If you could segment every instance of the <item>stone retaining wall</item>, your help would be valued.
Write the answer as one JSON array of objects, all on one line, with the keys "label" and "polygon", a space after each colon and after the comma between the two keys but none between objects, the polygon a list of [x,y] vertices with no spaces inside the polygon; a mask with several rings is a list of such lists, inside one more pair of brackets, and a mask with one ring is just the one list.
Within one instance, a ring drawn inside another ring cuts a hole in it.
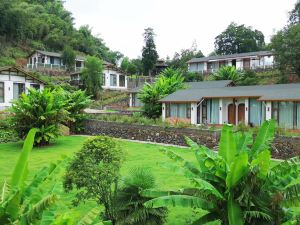
[{"label": "stone retaining wall", "polygon": [[[159,143],[178,145],[185,146],[184,135],[189,137],[200,145],[204,145],[210,148],[217,148],[220,132],[218,131],[203,130],[187,128],[166,128],[157,126],[141,125],[136,125],[112,122],[108,122],[95,120],[86,120],[85,125],[85,134],[92,135],[105,135],[118,138],[134,140],[147,141]],[[275,158],[279,158],[283,159],[292,157],[296,156],[300,156],[300,137],[280,137],[276,137],[272,145],[272,156]]]}]

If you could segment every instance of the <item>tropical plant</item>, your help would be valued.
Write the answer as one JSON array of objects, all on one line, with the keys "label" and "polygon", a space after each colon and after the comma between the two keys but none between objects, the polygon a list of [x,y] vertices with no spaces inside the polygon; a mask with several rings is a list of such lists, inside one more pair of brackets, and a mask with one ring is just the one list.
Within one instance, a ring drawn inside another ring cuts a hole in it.
[{"label": "tropical plant", "polygon": [[31,129],[28,134],[23,146],[23,149],[20,155],[11,177],[10,181],[4,181],[0,198],[0,224],[14,224],[29,225],[39,220],[43,212],[56,201],[56,185],[54,182],[51,188],[45,189],[43,185],[55,175],[59,169],[62,161],[56,164],[52,163],[49,167],[44,167],[36,174],[31,182],[27,186],[25,183],[28,173],[28,165],[30,153],[34,142],[34,137],[38,129]]},{"label": "tropical plant", "polygon": [[102,82],[103,74],[103,61],[100,59],[94,56],[88,56],[86,59],[85,63],[85,67],[82,72],[81,77],[81,79],[83,83],[84,88],[85,88],[88,95],[92,96],[96,99],[100,99],[100,91],[102,90],[102,86],[103,80]]},{"label": "tropical plant", "polygon": [[124,178],[123,186],[119,190],[116,198],[117,206],[117,225],[141,225],[139,224],[147,225],[151,225],[153,224],[160,225],[164,224],[167,214],[167,208],[163,207],[155,208],[145,208],[144,203],[152,198],[143,197],[140,193],[141,191],[155,187],[155,177],[148,168],[139,167],[131,170],[128,176]]},{"label": "tropical plant", "polygon": [[240,71],[239,71],[233,66],[223,66],[213,74],[214,79],[217,80],[231,80],[235,82],[241,81],[243,78],[244,74]]},{"label": "tropical plant", "polygon": [[75,53],[71,46],[65,46],[65,47],[62,53],[62,60],[67,69],[68,72],[72,71],[74,69],[75,65],[76,54]]},{"label": "tropical plant", "polygon": [[105,210],[103,219],[111,220],[114,225],[116,221],[115,203],[114,201],[117,189],[117,183],[123,154],[120,148],[112,138],[103,136],[96,136],[98,137],[89,138],[83,145],[82,149],[77,153],[72,161],[67,168],[64,178],[64,189],[68,192],[75,188],[78,190],[76,197],[73,203],[76,205],[81,201],[89,199],[95,200],[99,205],[103,203]]},{"label": "tropical plant", "polygon": [[[143,106],[143,110],[145,115],[150,118],[157,118],[161,116],[162,108],[161,104],[159,100],[175,91],[184,87],[184,82],[183,84],[184,79],[180,71],[168,68],[161,73],[155,83],[153,84],[146,83],[143,87],[143,89],[139,92],[138,97],[144,104]],[[167,77],[163,75],[166,73]]]},{"label": "tropical plant", "polygon": [[83,130],[83,122],[86,117],[86,114],[82,111],[90,105],[91,101],[90,97],[86,95],[85,91],[78,90],[73,92],[70,92],[61,90],[62,94],[64,96],[66,104],[65,108],[66,108],[69,114],[67,122],[65,125],[67,125],[72,133],[77,133]]},{"label": "tropical plant", "polygon": [[187,138],[187,143],[191,146],[191,150],[195,153],[197,164],[189,162],[173,152],[169,150],[163,150],[170,158],[179,164],[179,166],[172,164],[166,165],[174,171],[179,172],[188,178],[194,186],[175,191],[166,191],[148,190],[141,192],[145,197],[157,197],[145,203],[145,206],[155,208],[169,206],[179,206],[195,208],[200,208],[208,211],[207,214],[197,219],[193,224],[204,224],[212,222],[232,225],[251,224],[279,224],[289,221],[297,221],[296,215],[288,212],[297,212],[296,207],[299,207],[300,169],[299,164],[300,160],[295,158],[279,163],[272,168],[271,161],[270,145],[274,137],[275,121],[265,121],[258,133],[254,142],[250,133],[233,133],[231,125],[225,125],[222,130],[218,154],[204,146],[200,147],[191,140]]},{"label": "tropical plant", "polygon": [[28,89],[28,95],[23,93],[18,100],[14,101],[11,108],[12,113],[11,120],[13,127],[22,139],[28,132],[32,127],[39,128],[35,136],[35,145],[41,146],[49,144],[50,140],[55,139],[59,134],[59,125],[64,122],[67,118],[69,114],[65,107],[66,103],[63,96],[55,90],[44,89],[43,91],[32,89]]}]

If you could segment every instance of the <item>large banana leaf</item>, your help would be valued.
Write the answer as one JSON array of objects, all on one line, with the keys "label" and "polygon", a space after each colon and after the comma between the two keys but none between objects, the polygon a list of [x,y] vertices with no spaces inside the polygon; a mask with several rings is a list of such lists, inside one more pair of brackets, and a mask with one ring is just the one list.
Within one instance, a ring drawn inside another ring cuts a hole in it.
[{"label": "large banana leaf", "polygon": [[148,201],[144,203],[145,206],[149,208],[155,208],[171,206],[175,207],[176,206],[186,207],[193,208],[200,208],[205,210],[209,210],[215,207],[213,203],[203,199],[199,197],[190,196],[186,195],[172,195],[168,196],[165,196],[156,198]]},{"label": "large banana leaf", "polygon": [[16,188],[20,190],[23,188],[23,185],[27,175],[29,156],[33,146],[34,140],[35,135],[37,131],[38,130],[34,128],[30,130],[24,142],[23,148],[13,172],[11,180],[11,185],[12,189]]},{"label": "large banana leaf", "polygon": [[237,151],[239,151],[237,152],[246,151],[250,150],[248,146],[252,145],[253,143],[253,137],[252,133],[248,132],[247,133],[237,132],[235,135],[237,146]]},{"label": "large banana leaf", "polygon": [[232,194],[230,192],[228,199],[227,205],[228,217],[229,225],[242,225],[244,224],[243,219],[243,217],[240,206],[236,203],[234,199]]},{"label": "large banana leaf", "polygon": [[274,138],[275,130],[275,121],[271,120],[267,120],[269,121],[265,121],[261,127],[257,135],[254,143],[251,150],[252,155],[258,154],[259,152],[270,148],[270,145]]},{"label": "large banana leaf", "polygon": [[93,223],[100,213],[99,207],[94,207],[96,208],[91,209],[87,214],[80,219],[76,225],[86,225],[93,224]]},{"label": "large banana leaf", "polygon": [[253,167],[257,167],[258,169],[258,176],[261,178],[265,178],[267,175],[269,171],[271,162],[271,155],[269,150],[265,150],[261,152],[260,152],[254,160],[252,160],[251,165]]},{"label": "large banana leaf", "polygon": [[247,174],[248,170],[248,154],[247,152],[243,152],[235,158],[233,162],[231,164],[230,169],[227,175],[226,180],[226,185],[228,189],[230,189],[234,187],[242,177],[243,177]]},{"label": "large banana leaf", "polygon": [[222,194],[212,185],[206,181],[202,179],[198,178],[196,178],[192,179],[192,180],[195,186],[196,187],[215,196],[216,197],[223,200],[224,198]]},{"label": "large banana leaf", "polygon": [[233,128],[232,125],[224,125],[222,129],[219,147],[219,155],[224,158],[225,161],[229,166],[237,154],[238,152],[237,153],[236,141],[233,134],[232,129]]},{"label": "large banana leaf", "polygon": [[221,221],[216,218],[219,218],[219,215],[217,213],[213,212],[211,213],[209,213],[203,216],[192,223],[192,225],[221,225]]}]

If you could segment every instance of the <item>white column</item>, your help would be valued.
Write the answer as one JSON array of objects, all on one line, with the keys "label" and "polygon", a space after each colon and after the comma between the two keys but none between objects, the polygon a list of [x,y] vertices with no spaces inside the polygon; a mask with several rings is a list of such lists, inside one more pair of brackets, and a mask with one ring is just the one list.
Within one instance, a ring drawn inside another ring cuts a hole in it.
[{"label": "white column", "polygon": [[191,103],[191,124],[192,124],[196,125],[197,123],[197,103]]},{"label": "white column", "polygon": [[165,121],[166,117],[166,104],[164,103],[162,103],[162,120]]},{"label": "white column", "polygon": [[223,100],[221,99],[219,99],[219,123],[220,125],[223,124],[223,109],[224,111],[223,106]]},{"label": "white column", "polygon": [[[132,105],[132,101],[133,95],[131,92],[129,95],[129,107],[134,107]],[[164,104],[164,103],[163,102],[163,104]]]},{"label": "white column", "polygon": [[5,105],[9,106],[11,105],[10,101],[11,102],[12,99],[13,101],[13,81],[5,81],[4,86],[5,91],[4,95],[5,99],[4,101]]},{"label": "white column", "polygon": [[25,93],[28,94],[28,90],[30,87],[30,83],[29,82],[25,82]]},{"label": "white column", "polygon": [[248,125],[249,121],[248,122],[249,118],[249,99],[247,99],[249,98],[245,99],[245,124]]},{"label": "white column", "polygon": [[267,102],[265,103],[266,105],[266,120],[270,120],[272,117],[272,106],[271,102]]},{"label": "white column", "polygon": [[125,87],[127,90],[127,79],[128,79],[127,75],[125,75]]},{"label": "white column", "polygon": [[119,82],[119,74],[117,74],[117,88],[119,88],[120,87]]},{"label": "white column", "polygon": [[203,70],[206,71],[207,71],[207,62],[204,62],[204,65]]}]

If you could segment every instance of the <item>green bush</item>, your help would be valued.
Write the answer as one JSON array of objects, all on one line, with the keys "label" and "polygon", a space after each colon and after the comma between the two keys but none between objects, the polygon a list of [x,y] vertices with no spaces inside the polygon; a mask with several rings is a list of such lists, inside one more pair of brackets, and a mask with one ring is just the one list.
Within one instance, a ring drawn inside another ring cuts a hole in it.
[{"label": "green bush", "polygon": [[44,89],[43,91],[33,89],[29,89],[28,95],[22,94],[18,100],[14,101],[10,111],[14,114],[11,117],[12,125],[14,129],[18,134],[20,138],[24,138],[31,128],[38,128],[38,132],[35,136],[35,145],[41,146],[49,144],[50,140],[55,139],[59,134],[59,125],[66,121],[69,113],[65,107],[66,103],[63,96],[55,90]]},{"label": "green bush", "polygon": [[110,219],[115,225],[116,217],[115,209],[116,209],[114,200],[119,176],[123,153],[116,141],[109,137],[103,136],[95,136],[97,137],[90,138],[84,143],[82,148],[76,155],[66,170],[66,173],[64,177],[64,187],[67,192],[73,189],[77,189],[76,199],[74,201],[75,205],[82,201],[90,199],[97,201],[98,205],[103,204],[105,208],[104,219]]},{"label": "green bush", "polygon": [[240,71],[239,71],[233,66],[223,66],[217,71],[213,74],[214,79],[217,80],[231,80],[235,82],[238,82],[243,79],[244,74]]}]

